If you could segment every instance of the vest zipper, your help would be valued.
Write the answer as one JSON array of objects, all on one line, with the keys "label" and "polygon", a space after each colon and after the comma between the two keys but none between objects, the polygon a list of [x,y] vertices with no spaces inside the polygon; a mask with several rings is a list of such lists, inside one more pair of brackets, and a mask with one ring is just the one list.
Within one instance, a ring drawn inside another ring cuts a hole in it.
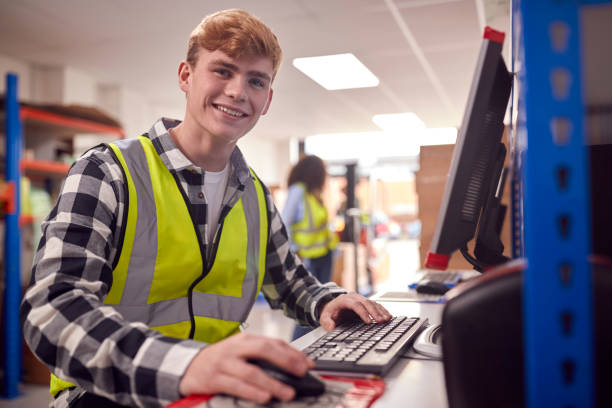
[{"label": "vest zipper", "polygon": [[219,221],[217,230],[213,238],[211,254],[210,259],[207,260],[206,251],[203,245],[202,237],[196,224],[191,209],[190,201],[188,198],[182,187],[177,175],[173,174],[174,178],[186,204],[195,230],[203,261],[203,271],[201,275],[193,281],[188,290],[187,296],[188,298],[188,308],[191,326],[188,338],[193,340],[195,333],[195,315],[193,311],[193,291],[196,285],[205,278],[212,268],[215,260],[219,243],[219,239],[223,228],[223,223],[227,214],[223,214],[222,218]]},{"label": "vest zipper", "polygon": [[179,179],[177,174],[173,173],[174,179],[186,205],[195,231],[203,263],[203,270],[201,275],[193,281],[187,291],[188,309],[190,320],[190,330],[188,338],[193,339],[195,332],[195,317],[193,309],[193,291],[196,285],[207,275],[209,271],[205,248],[204,247],[202,237],[196,223],[192,212],[191,203],[186,194]]},{"label": "vest zipper", "polygon": [[224,219],[220,219],[219,222],[217,230],[213,238],[213,242],[212,243],[213,247],[210,254],[209,264],[207,265],[207,269],[209,272],[213,265],[216,258],[216,255],[219,243],[219,239],[223,228],[223,222],[225,217],[222,218]]},{"label": "vest zipper", "polygon": [[[194,339],[196,325],[195,316],[193,309],[193,291],[196,285],[205,278],[212,268],[215,260],[219,243],[219,239],[223,227],[223,223],[226,215],[225,213],[219,221],[217,230],[214,236],[211,245],[213,245],[209,259],[207,259],[206,249],[203,245],[202,237],[192,215],[190,205],[188,205],[189,212],[198,240],[198,242],[203,261],[203,272],[189,287],[187,296],[188,298],[188,308],[191,326],[190,328],[189,339]],[[176,175],[175,174],[175,179],[186,203],[190,203]]]},{"label": "vest zipper", "polygon": [[218,239],[221,235],[221,231],[223,228],[223,220],[225,220],[225,216],[224,218],[219,220],[219,227],[218,227],[212,242],[213,247],[210,253],[210,257],[207,263],[205,258],[204,270],[200,276],[192,283],[187,294],[187,303],[189,306],[189,317],[191,320],[191,328],[189,332],[189,338],[192,339],[195,334],[195,315],[193,312],[193,291],[198,283],[202,281],[210,271],[215,262],[215,258],[217,257],[217,250],[219,247],[219,239]]},{"label": "vest zipper", "polygon": [[[205,257],[204,262],[204,268],[203,272],[191,285],[188,291],[188,305],[191,324],[189,339],[193,339],[195,332],[195,315],[193,311],[193,291],[195,287],[200,282],[205,278],[212,268],[215,260],[218,247],[219,239],[221,232],[224,218],[219,221],[219,227],[213,239],[211,254],[210,258],[207,263]],[[198,236],[199,240],[202,237]]]}]

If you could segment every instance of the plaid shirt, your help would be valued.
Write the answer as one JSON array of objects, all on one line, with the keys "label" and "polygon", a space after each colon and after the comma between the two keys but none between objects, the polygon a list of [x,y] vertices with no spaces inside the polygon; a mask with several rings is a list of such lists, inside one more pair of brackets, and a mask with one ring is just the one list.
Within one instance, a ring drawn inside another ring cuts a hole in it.
[{"label": "plaid shirt", "polygon": [[[32,350],[58,377],[79,384],[76,388],[60,394],[54,404],[63,405],[87,391],[107,397],[121,404],[136,406],[161,406],[179,398],[179,383],[190,362],[206,344],[192,340],[183,340],[167,337],[139,322],[128,322],[111,307],[102,304],[112,284],[112,271],[121,250],[121,227],[125,222],[126,196],[122,169],[112,157],[107,147],[102,146],[89,151],[73,165],[65,181],[56,205],[42,225],[42,237],[34,261],[32,283],[24,298],[21,311],[25,339]],[[272,308],[283,308],[286,315],[307,326],[318,326],[318,305],[345,291],[332,284],[322,285],[310,275],[290,249],[286,231],[268,189],[264,187],[268,208],[269,230],[265,275],[262,292]],[[204,187],[205,172],[186,158],[171,139],[167,129],[175,126],[180,122],[161,118],[154,125],[148,135],[165,165],[180,181],[201,237],[208,241]],[[230,157],[231,173],[223,199],[221,217],[225,215],[241,196],[249,169],[240,151],[237,147]],[[204,242],[207,254],[212,246],[211,242]],[[186,290],[191,282],[185,282]]]}]

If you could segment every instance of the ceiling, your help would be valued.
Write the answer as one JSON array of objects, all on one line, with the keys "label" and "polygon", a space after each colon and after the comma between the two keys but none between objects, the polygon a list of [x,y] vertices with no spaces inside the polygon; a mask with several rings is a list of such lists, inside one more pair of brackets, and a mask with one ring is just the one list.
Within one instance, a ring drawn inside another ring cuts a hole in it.
[{"label": "ceiling", "polygon": [[[257,1],[207,0],[103,0],[0,0],[0,54],[36,63],[71,66],[95,76],[101,84],[118,84],[144,95],[152,104],[175,107],[174,112],[182,112],[185,97],[177,87],[176,73],[179,62],[184,58],[188,36],[203,16],[220,9],[242,8],[258,16],[276,33],[284,52],[284,61],[273,85],[275,92],[270,111],[251,132],[262,137],[282,139],[301,138],[317,133],[379,131],[370,119],[374,114],[414,111],[429,127],[459,126],[476,62],[484,24],[509,33],[509,0],[261,0]],[[378,87],[347,90],[327,91],[291,65],[294,58],[347,52],[355,54],[381,81]]]}]

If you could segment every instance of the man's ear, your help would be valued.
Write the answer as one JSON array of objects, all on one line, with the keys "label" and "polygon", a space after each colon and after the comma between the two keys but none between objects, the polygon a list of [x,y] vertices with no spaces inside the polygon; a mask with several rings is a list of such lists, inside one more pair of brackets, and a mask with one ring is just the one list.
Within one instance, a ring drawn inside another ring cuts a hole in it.
[{"label": "man's ear", "polygon": [[187,93],[189,89],[189,84],[191,80],[191,67],[189,63],[183,60],[179,65],[178,70],[178,83],[180,88],[183,92]]},{"label": "man's ear", "polygon": [[268,99],[266,105],[263,110],[261,114],[261,115],[265,115],[266,114],[268,110],[272,99],[273,94],[273,90],[272,87],[269,91],[269,94]]}]

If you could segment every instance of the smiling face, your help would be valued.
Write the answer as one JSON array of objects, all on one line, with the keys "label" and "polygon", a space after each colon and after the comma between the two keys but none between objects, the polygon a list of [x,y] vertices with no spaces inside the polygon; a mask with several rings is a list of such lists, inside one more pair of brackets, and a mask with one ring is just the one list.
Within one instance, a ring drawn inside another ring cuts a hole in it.
[{"label": "smiling face", "polygon": [[273,75],[273,65],[270,58],[255,56],[245,56],[235,59],[219,50],[211,51],[200,49],[195,67],[185,61],[181,62],[178,73],[180,88],[186,93],[187,103],[184,124],[190,131],[199,133],[205,137],[209,137],[212,143],[229,144],[233,145],[256,124],[260,116],[266,113],[272,97],[271,83]]}]

